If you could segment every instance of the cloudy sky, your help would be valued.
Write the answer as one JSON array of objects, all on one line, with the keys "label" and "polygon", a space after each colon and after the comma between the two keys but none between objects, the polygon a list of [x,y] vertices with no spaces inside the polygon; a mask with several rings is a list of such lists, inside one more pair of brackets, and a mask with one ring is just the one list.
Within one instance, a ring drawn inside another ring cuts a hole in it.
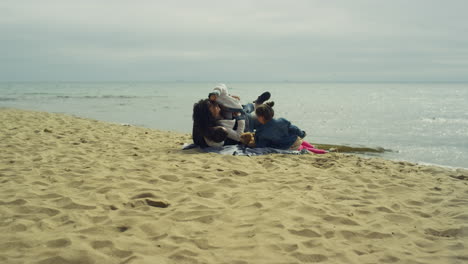
[{"label": "cloudy sky", "polygon": [[149,80],[164,81],[182,80],[189,81],[443,81],[468,81],[468,0],[348,0],[336,1],[294,0],[182,1],[154,1],[84,0],[77,1],[55,0],[1,0],[0,8],[0,81],[145,81]]}]

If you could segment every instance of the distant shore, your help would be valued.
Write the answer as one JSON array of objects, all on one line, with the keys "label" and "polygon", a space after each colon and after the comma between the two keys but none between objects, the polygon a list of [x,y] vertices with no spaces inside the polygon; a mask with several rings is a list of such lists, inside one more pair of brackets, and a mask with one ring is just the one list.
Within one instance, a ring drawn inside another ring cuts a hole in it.
[{"label": "distant shore", "polygon": [[452,169],[337,153],[321,155],[269,155],[254,157],[244,157],[207,154],[195,149],[183,151],[181,145],[191,141],[190,135],[115,124],[58,114],[0,108],[0,263],[308,263],[462,263],[468,260],[466,250],[468,239],[468,170]]}]

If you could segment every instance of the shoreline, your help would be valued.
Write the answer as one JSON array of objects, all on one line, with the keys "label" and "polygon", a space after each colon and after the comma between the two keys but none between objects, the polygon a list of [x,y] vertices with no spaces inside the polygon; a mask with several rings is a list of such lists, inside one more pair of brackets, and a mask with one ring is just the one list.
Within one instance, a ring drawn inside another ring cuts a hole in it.
[{"label": "shoreline", "polygon": [[[333,153],[339,153],[351,155],[367,159],[375,158],[393,162],[403,162],[423,166],[428,166],[439,167],[451,170],[468,170],[468,167],[460,167],[441,164],[419,161],[414,161],[396,158],[389,158],[378,155],[387,152],[394,152],[395,150],[385,148],[378,146],[371,147],[363,145],[338,144],[324,143],[319,143],[313,142],[312,144],[319,148],[328,150],[331,148],[338,148],[338,151]],[[114,122],[85,117],[75,114],[60,112],[48,112],[44,111],[7,107],[0,107],[0,111],[5,110],[13,110],[31,112],[64,115],[69,117],[110,124],[122,126],[127,126],[162,132],[182,136],[189,136],[188,141],[182,143],[192,143],[191,134],[187,132],[188,133],[172,130],[163,130],[142,125],[130,124],[128,123]]]},{"label": "shoreline", "polygon": [[[343,144],[321,143],[313,142],[312,144],[319,148],[327,150],[331,148],[338,149],[337,153],[353,154],[365,158],[379,158],[390,161],[397,162],[407,162],[424,166],[433,166],[456,170],[459,169],[463,169],[468,170],[468,167],[454,166],[435,163],[420,161],[415,161],[402,158],[392,158],[378,155],[390,152],[395,152],[395,150],[385,148],[378,146],[374,146]],[[4,109],[7,110],[29,111],[34,112],[56,114],[69,116],[77,118],[90,120],[112,124],[126,126],[130,126],[140,128],[153,130],[181,135],[188,135],[191,133],[172,130],[163,130],[149,126],[142,125],[108,121],[87,117],[81,116],[77,114],[73,114],[62,112],[48,112],[44,111],[9,107],[0,107],[0,110]],[[186,143],[191,143],[193,139],[189,138]]]},{"label": "shoreline", "polygon": [[182,144],[190,140],[190,135],[116,124],[60,114],[0,108],[0,150],[0,262],[13,263],[299,263],[315,262],[324,263],[461,263],[467,260],[468,224],[468,169],[451,170],[437,166],[425,166],[403,161],[396,162],[374,157],[364,158],[352,154],[332,153],[321,155],[271,155],[244,157],[204,153],[198,150],[181,150]]}]

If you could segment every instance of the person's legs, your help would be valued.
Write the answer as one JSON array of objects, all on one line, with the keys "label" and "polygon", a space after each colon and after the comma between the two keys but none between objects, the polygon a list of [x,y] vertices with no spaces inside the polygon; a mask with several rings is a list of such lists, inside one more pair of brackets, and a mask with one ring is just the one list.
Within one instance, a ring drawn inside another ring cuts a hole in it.
[{"label": "person's legs", "polygon": [[246,114],[253,113],[255,111],[255,107],[253,103],[247,103],[246,105],[242,105],[243,109]]},{"label": "person's legs", "polygon": [[316,154],[324,154],[329,153],[325,150],[319,149],[317,149],[312,145],[306,141],[302,141],[302,143],[298,150],[306,149],[307,150]]},{"label": "person's legs", "polygon": [[245,114],[245,127],[244,132],[252,132],[261,125],[257,118],[255,114]]},{"label": "person's legs", "polygon": [[315,148],[315,147],[308,142],[303,140],[303,144],[302,145],[306,146],[304,147]]},{"label": "person's legs", "polygon": [[259,96],[258,97],[253,103],[257,104],[258,105],[262,104],[266,101],[270,99],[271,95],[269,92],[265,92],[263,93]]},{"label": "person's legs", "polygon": [[[258,121],[254,113],[255,113],[255,106],[259,104],[262,104],[266,101],[272,96],[269,92],[264,92],[253,102],[255,103],[248,103],[242,106],[245,113],[245,117],[246,123],[245,127],[244,132],[254,132],[254,131],[257,127],[261,125]],[[271,103],[269,104],[273,104],[275,103]]]},{"label": "person's legs", "polygon": [[254,119],[251,114],[245,114],[245,127],[244,132],[252,132],[254,131],[254,127],[253,120]]},{"label": "person's legs", "polygon": [[253,132],[256,126],[255,124],[256,118],[254,114],[251,114],[255,112],[255,106],[253,103],[249,103],[245,105],[243,105],[243,109],[245,113],[245,114],[242,115],[245,117],[245,127],[244,132]]},{"label": "person's legs", "polygon": [[329,153],[325,150],[312,148],[308,149],[307,150],[316,154],[324,154]]}]

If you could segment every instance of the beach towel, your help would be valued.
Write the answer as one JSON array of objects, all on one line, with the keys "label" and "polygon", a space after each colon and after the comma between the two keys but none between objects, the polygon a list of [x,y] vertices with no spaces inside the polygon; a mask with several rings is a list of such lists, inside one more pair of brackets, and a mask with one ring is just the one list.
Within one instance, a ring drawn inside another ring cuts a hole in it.
[{"label": "beach towel", "polygon": [[245,156],[254,156],[270,154],[274,153],[281,154],[285,154],[300,155],[310,153],[305,149],[300,151],[286,150],[271,148],[251,148],[241,145],[231,145],[220,147],[215,147],[201,148],[194,144],[189,144],[185,143],[182,149],[184,150],[196,148],[208,153],[214,153],[226,155]]}]

